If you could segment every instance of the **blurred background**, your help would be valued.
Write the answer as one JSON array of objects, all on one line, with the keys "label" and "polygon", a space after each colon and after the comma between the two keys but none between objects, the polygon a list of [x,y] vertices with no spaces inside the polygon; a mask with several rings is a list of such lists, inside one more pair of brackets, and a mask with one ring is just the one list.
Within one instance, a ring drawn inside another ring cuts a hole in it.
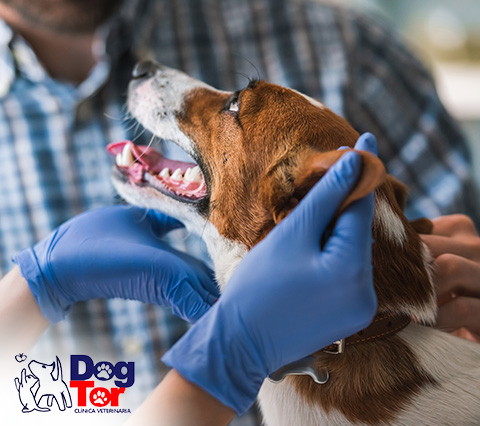
[{"label": "blurred background", "polygon": [[477,182],[480,186],[480,0],[338,0],[338,2],[364,9],[380,15],[402,34],[407,43],[427,65],[433,73],[439,95],[447,109],[460,123],[469,141],[474,157],[474,171]]}]

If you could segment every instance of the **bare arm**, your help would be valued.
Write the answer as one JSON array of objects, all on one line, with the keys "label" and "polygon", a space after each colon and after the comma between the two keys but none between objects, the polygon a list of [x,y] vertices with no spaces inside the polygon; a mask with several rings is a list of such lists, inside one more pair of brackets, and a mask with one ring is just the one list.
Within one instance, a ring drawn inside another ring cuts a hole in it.
[{"label": "bare arm", "polygon": [[16,267],[0,280],[0,342],[2,342],[2,348],[1,355],[13,358],[15,354],[22,352],[27,352],[32,347],[43,332],[45,331],[49,324],[42,314],[38,305],[29,287],[27,282],[22,276],[18,267]]},{"label": "bare arm", "polygon": [[[221,403],[205,391],[185,379],[175,371],[171,371],[128,422],[128,424],[175,426],[190,425],[194,424],[200,426],[204,425],[215,426],[227,425],[235,416],[235,412]],[[22,276],[18,267],[16,267],[0,280],[0,342],[2,342],[0,354],[1,365],[0,370],[8,371],[15,362],[15,355],[21,353],[27,353],[41,335],[47,328],[49,324],[43,315],[26,281]]]},{"label": "bare arm", "polygon": [[201,388],[188,381],[175,370],[172,369],[136,412],[130,418],[126,426],[142,425],[147,426],[151,425],[174,426],[223,426],[229,424],[236,414],[232,409],[224,405]]},{"label": "bare arm", "polygon": [[19,268],[16,267],[0,280],[0,378],[0,399],[7,407],[17,402],[12,400],[14,393],[9,392],[7,384],[13,382],[12,371],[16,371],[17,367],[15,355],[28,352],[48,326],[48,321],[44,318],[36,301],[30,290],[27,281],[21,276]]}]

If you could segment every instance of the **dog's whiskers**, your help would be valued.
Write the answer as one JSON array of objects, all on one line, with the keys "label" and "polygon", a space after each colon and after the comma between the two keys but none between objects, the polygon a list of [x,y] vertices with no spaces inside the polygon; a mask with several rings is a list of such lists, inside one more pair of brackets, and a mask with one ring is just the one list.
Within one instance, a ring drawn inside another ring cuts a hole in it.
[{"label": "dog's whiskers", "polygon": [[107,112],[104,112],[103,115],[108,118],[117,121],[123,122],[127,122],[132,119],[134,119],[130,112],[126,103],[121,107],[119,114],[119,116],[116,116]]},{"label": "dog's whiskers", "polygon": [[137,158],[136,156],[136,160],[139,160],[152,145],[154,140],[157,137],[154,135],[153,134],[148,144],[143,151]]},{"label": "dog's whiskers", "polygon": [[117,121],[124,121],[125,118],[123,117],[116,117],[108,113],[104,112],[104,116],[110,119]]},{"label": "dog's whiskers", "polygon": [[[257,77],[255,80],[262,80],[260,72],[257,66],[251,61],[243,55],[236,53],[234,55],[242,59],[252,66],[251,67],[256,71]],[[250,81],[253,79],[247,75],[240,72],[237,72],[237,73],[245,78]]]},{"label": "dog's whiskers", "polygon": [[205,220],[204,227],[203,225],[202,231],[200,235],[200,239],[203,239],[203,237],[205,230],[207,226],[212,213],[216,207],[216,204],[213,202],[211,202],[211,209],[209,210],[207,218]]},{"label": "dog's whiskers", "polygon": [[140,138],[146,131],[145,127],[141,132],[132,139],[132,142],[134,142]]}]

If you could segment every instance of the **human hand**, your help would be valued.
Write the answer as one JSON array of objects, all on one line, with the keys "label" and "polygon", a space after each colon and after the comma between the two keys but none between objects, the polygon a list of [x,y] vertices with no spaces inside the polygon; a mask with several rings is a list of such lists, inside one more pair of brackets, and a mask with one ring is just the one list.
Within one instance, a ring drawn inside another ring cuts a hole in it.
[{"label": "human hand", "polygon": [[471,219],[463,215],[441,216],[433,221],[433,231],[431,235],[421,235],[430,250],[434,259],[434,282],[436,287],[439,308],[436,326],[460,337],[480,343],[480,238]]},{"label": "human hand", "polygon": [[210,270],[201,262],[186,254],[176,251],[160,240],[167,232],[183,226],[179,222],[158,212],[127,206],[114,206],[86,212],[66,222],[34,246],[19,253],[14,258],[37,301],[44,316],[52,323],[62,320],[73,303],[94,298],[124,298],[170,307],[175,314],[191,322],[201,317],[218,297],[218,291]]},{"label": "human hand", "polygon": [[[371,256],[371,223],[373,215],[373,193],[351,204],[338,219],[325,245],[321,247],[320,241],[341,204],[355,185],[361,171],[361,160],[358,154],[349,151],[334,165],[290,214],[247,254],[233,274],[219,300],[210,310],[163,358],[164,363],[174,368],[188,380],[198,385],[226,405],[241,414],[253,403],[265,377],[284,365],[308,355],[367,326],[376,312],[376,298],[373,286]],[[361,142],[367,146],[373,144],[370,140]]]}]

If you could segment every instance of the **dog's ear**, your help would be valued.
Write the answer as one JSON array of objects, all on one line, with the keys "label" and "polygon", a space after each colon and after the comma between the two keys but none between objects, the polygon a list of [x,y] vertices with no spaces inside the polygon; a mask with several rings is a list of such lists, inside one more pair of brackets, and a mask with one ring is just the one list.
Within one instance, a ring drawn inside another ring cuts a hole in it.
[{"label": "dog's ear", "polygon": [[[261,188],[275,224],[279,223],[299,202],[307,193],[325,174],[348,150],[342,150],[322,152],[312,149],[308,149],[297,154],[295,161],[290,164],[277,167],[264,182]],[[383,164],[376,156],[365,151],[356,151],[362,158],[362,169],[356,185],[339,209],[338,214],[352,202],[361,198],[373,190],[383,182],[386,174]]]},{"label": "dog's ear", "polygon": [[413,228],[418,234],[425,234],[427,235],[432,234],[433,228],[433,222],[429,219],[424,217],[409,221],[410,224]]},{"label": "dog's ear", "polygon": [[[387,174],[387,180],[393,188],[393,192],[396,200],[401,210],[404,211],[408,194],[408,188],[401,182],[392,176]],[[410,224],[417,233],[422,234],[431,234],[433,229],[433,225],[432,221],[427,218],[423,217],[415,220],[409,221]]]},{"label": "dog's ear", "polygon": [[404,211],[408,194],[408,190],[407,186],[403,184],[403,183],[392,176],[391,175],[387,175],[387,180],[390,184],[392,186],[395,198],[401,210]]}]

